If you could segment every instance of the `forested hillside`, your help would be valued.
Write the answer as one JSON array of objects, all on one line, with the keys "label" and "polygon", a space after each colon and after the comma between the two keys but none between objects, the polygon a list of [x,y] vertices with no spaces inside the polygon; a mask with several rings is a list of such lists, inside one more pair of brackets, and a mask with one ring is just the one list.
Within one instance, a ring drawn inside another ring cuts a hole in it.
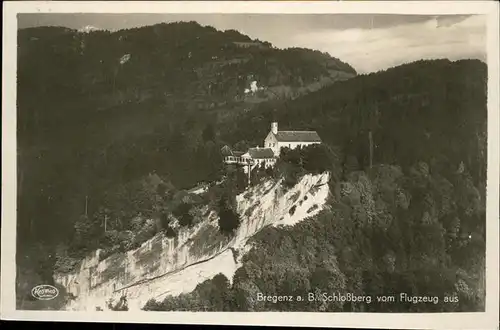
[{"label": "forested hillside", "polygon": [[352,77],[357,73],[347,64],[320,52],[303,49],[276,50],[271,44],[250,38],[235,31],[220,31],[191,22],[157,25],[114,32],[96,31],[85,33],[58,27],[31,28],[19,30],[18,65],[18,115],[19,213],[18,228],[20,248],[30,246],[32,242],[56,243],[72,239],[73,225],[81,216],[93,217],[103,205],[107,206],[106,196],[131,185],[153,172],[178,189],[191,187],[200,181],[214,179],[220,167],[220,141],[218,137],[217,123],[224,118],[236,117],[246,111],[251,111],[262,102],[293,98],[330,83]]},{"label": "forested hillside", "polygon": [[337,83],[277,107],[264,107],[242,117],[236,124],[232,122],[221,128],[224,139],[234,144],[256,145],[269,130],[269,123],[274,120],[280,121],[280,129],[316,129],[324,142],[340,150],[345,158],[357,162],[358,169],[369,165],[369,131],[373,134],[373,164],[393,164],[407,167],[418,161],[432,162],[435,168],[447,173],[455,172],[462,161],[476,183],[485,182],[486,168],[486,90],[487,69],[484,63],[474,60],[452,61],[444,60],[416,62],[389,69],[385,71],[360,76],[341,83]]},{"label": "forested hillside", "polygon": [[[220,148],[226,144],[240,150],[263,143],[271,121],[278,121],[281,130],[316,129],[324,142],[324,150],[302,150],[283,155],[276,170],[258,172],[259,179],[285,177],[285,185],[292,186],[303,173],[326,170],[331,172],[329,207],[317,216],[294,227],[265,230],[254,238],[255,247],[244,259],[243,267],[237,271],[232,285],[220,276],[199,286],[195,293],[148,304],[147,309],[246,310],[415,311],[482,310],[484,295],[486,144],[486,65],[479,61],[421,61],[358,77],[349,65],[316,51],[301,49],[280,50],[234,31],[222,32],[193,23],[175,23],[115,32],[95,31],[88,34],[61,28],[28,29],[19,31],[18,106],[18,284],[51,282],[53,269],[71,269],[86,253],[100,246],[107,254],[137,246],[162,229],[174,237],[177,233],[169,226],[173,217],[182,225],[191,226],[204,217],[203,206],[219,202],[220,192],[210,190],[201,198],[183,191],[201,182],[214,182],[234,174],[237,191],[244,178],[235,173],[223,173]],[[420,306],[411,304],[381,305],[255,303],[247,299],[259,292],[271,295],[302,294],[316,290],[386,295],[404,290],[410,294],[459,296],[459,303]],[[229,229],[235,228],[228,195],[219,208],[228,212]]]},{"label": "forested hillside", "polygon": [[[243,265],[236,273],[231,282],[222,275],[200,284],[194,292],[156,302],[152,300],[145,306],[146,310],[302,311],[421,312],[484,311],[485,279],[486,84],[486,65],[477,61],[440,61],[413,63],[333,85],[287,104],[273,113],[264,111],[259,116],[243,118],[235,128],[227,131],[227,137],[237,144],[254,143],[266,132],[271,119],[279,119],[282,128],[317,128],[327,145],[327,153],[336,157],[312,157],[309,148],[284,153],[277,168],[289,183],[311,170],[310,165],[323,158],[320,168],[332,171],[330,207],[319,214],[291,228],[270,228],[254,236],[254,248],[245,256]],[[309,301],[310,294],[371,296],[371,302]],[[257,299],[259,293],[271,297],[294,297],[292,301],[265,301]],[[377,302],[376,296],[394,296],[394,302]],[[370,162],[369,132],[373,137],[373,156]],[[412,301],[412,296],[426,297],[427,302]],[[409,300],[401,300],[400,293],[406,293]]]}]

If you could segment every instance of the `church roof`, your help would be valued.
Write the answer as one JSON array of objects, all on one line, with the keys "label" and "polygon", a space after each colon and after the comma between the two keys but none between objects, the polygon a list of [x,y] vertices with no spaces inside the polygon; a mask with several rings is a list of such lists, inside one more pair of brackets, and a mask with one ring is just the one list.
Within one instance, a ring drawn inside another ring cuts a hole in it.
[{"label": "church roof", "polygon": [[255,159],[259,159],[274,158],[274,153],[272,149],[270,148],[250,148],[248,151],[249,154],[251,158]]},{"label": "church roof", "polygon": [[278,141],[281,142],[321,142],[321,140],[319,136],[316,131],[278,131],[275,135]]}]

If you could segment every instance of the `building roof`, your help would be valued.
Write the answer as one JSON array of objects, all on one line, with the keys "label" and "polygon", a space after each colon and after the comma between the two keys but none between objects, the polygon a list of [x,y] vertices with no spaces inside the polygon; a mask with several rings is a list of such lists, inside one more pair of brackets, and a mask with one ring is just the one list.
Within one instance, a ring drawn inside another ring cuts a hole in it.
[{"label": "building roof", "polygon": [[232,151],[230,147],[226,145],[221,148],[221,152],[223,156],[228,156],[232,155],[233,152]]},{"label": "building roof", "polygon": [[249,154],[251,158],[256,159],[261,159],[274,158],[275,155],[274,154],[273,150],[270,148],[251,148],[248,150],[248,154]]},{"label": "building roof", "polygon": [[244,152],[243,151],[239,151],[233,150],[228,146],[226,145],[221,148],[221,152],[223,156],[233,156],[238,157],[244,154]]},{"label": "building roof", "polygon": [[316,131],[278,131],[275,135],[278,141],[281,142],[321,142],[321,138],[319,136]]}]

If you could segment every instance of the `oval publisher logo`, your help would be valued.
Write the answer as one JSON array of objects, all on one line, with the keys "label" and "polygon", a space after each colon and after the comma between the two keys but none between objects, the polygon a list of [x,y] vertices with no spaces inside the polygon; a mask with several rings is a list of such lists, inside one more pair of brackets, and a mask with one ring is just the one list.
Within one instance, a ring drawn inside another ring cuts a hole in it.
[{"label": "oval publisher logo", "polygon": [[38,285],[31,290],[31,293],[34,298],[41,300],[49,300],[53,299],[57,297],[59,293],[59,291],[56,287],[49,285]]}]

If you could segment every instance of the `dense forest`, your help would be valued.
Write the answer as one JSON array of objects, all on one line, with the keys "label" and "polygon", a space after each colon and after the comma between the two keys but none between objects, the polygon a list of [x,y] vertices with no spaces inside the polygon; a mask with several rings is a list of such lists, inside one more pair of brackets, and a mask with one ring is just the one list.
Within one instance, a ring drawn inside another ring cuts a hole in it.
[{"label": "dense forest", "polygon": [[[237,270],[231,282],[222,274],[197,286],[193,292],[175,297],[168,297],[159,302],[152,300],[145,305],[144,310],[227,311],[417,312],[467,312],[484,310],[485,234],[485,206],[479,192],[467,171],[454,172],[446,178],[437,172],[432,172],[426,162],[419,162],[405,171],[395,165],[375,165],[360,171],[347,166],[339,174],[339,180],[332,180],[328,207],[317,215],[291,227],[265,229],[252,238],[253,248],[244,258],[243,266]],[[328,149],[314,152],[307,150],[288,152],[275,170],[292,177],[329,170],[334,171],[338,163]],[[353,302],[310,300],[310,294],[346,296],[370,297],[369,301]],[[276,301],[259,299],[259,293],[271,297],[291,297],[292,300]],[[395,297],[393,302],[379,302],[376,297]],[[427,303],[410,300],[418,296],[427,298]]]},{"label": "dense forest", "polygon": [[[272,121],[278,121],[281,129],[315,129],[324,141],[324,148],[285,153],[275,171],[256,171],[252,180],[284,178],[284,185],[292,186],[304,172],[332,171],[328,207],[317,216],[290,228],[265,229],[254,238],[255,245],[232,280],[219,276],[198,286],[193,293],[146,305],[148,310],[245,310],[402,311],[468,311],[484,309],[485,199],[486,165],[486,65],[479,61],[421,61],[366,75],[357,75],[349,65],[319,52],[301,49],[277,50],[267,43],[253,40],[235,31],[221,32],[192,23],[176,23],[116,32],[97,31],[87,34],[60,28],[22,29],[19,34],[18,141],[19,174],[18,205],[18,286],[32,281],[51,282],[53,270],[70,270],[86,252],[99,246],[109,252],[133,248],[159,231],[176,236],[177,226],[192,226],[203,218],[208,205],[218,209],[223,218],[221,230],[231,232],[239,223],[231,205],[234,194],[244,189],[242,173],[223,171],[220,148],[226,144],[238,150],[261,144]],[[440,296],[440,304],[423,306],[415,304],[263,303],[248,299],[260,292],[271,295],[301,295],[315,290],[373,295],[404,292]],[[204,196],[194,196],[185,190],[203,182],[212,183],[227,177],[222,187],[212,186]],[[246,94],[252,80],[267,88]],[[443,296],[458,297],[460,303],[443,303]],[[242,48],[239,43],[258,43],[258,47]]]},{"label": "dense forest", "polygon": [[[284,184],[293,185],[301,175],[325,170],[332,172],[328,207],[317,215],[292,227],[264,229],[253,238],[253,247],[231,280],[221,274],[201,284],[191,293],[146,303],[145,310],[250,311],[442,312],[484,311],[485,285],[486,75],[486,65],[477,61],[450,62],[444,60],[414,63],[340,83],[294,101],[273,113],[264,112],[253,121],[252,129],[257,128],[256,139],[266,131],[270,118],[278,119],[291,127],[318,128],[321,136],[327,142],[321,152],[308,149],[284,152],[275,170],[282,175],[268,175],[269,178],[284,178]],[[307,298],[312,294],[371,296],[370,302],[312,301]],[[258,295],[292,297],[291,301],[263,301]],[[394,302],[379,302],[375,297],[394,296]],[[428,303],[410,301],[414,296],[427,297]],[[247,126],[242,124],[229,133],[237,139],[236,132]],[[251,138],[252,132],[248,129],[242,133]],[[400,296],[406,292],[408,300]],[[253,143],[247,140],[238,143]]]},{"label": "dense forest", "polygon": [[280,129],[316,129],[323,141],[332,147],[340,149],[346,158],[354,158],[361,169],[369,165],[369,136],[371,135],[374,149],[372,164],[393,164],[408,167],[419,161],[431,162],[443,172],[454,172],[462,161],[477,183],[485,182],[486,168],[486,83],[487,71],[485,63],[475,60],[452,61],[445,60],[415,62],[380,72],[359,76],[344,82],[334,84],[290,102],[285,102],[278,107],[263,107],[245,115],[239,121],[231,122],[220,128],[224,139],[234,143],[256,145],[269,130],[269,123],[274,120],[280,122]]},{"label": "dense forest", "polygon": [[[297,48],[280,50],[268,43],[254,40],[233,30],[223,32],[191,22],[156,25],[113,32],[105,31],[80,32],[66,28],[50,27],[22,29],[18,35],[18,185],[18,261],[32,271],[34,264],[51,265],[57,250],[70,242],[88,242],[97,221],[103,233],[104,217],[110,217],[107,229],[124,231],[136,228],[131,219],[138,215],[145,217],[160,213],[146,200],[158,195],[157,186],[161,181],[163,190],[180,192],[203,181],[212,181],[220,176],[220,149],[224,143],[219,137],[218,123],[222,120],[230,120],[267,102],[280,102],[284,99],[294,98],[327,84],[355,76],[355,70],[347,64],[321,52]],[[50,266],[36,268],[44,283],[50,280]],[[138,227],[151,231],[155,230],[153,225]],[[86,250],[77,245],[81,255]],[[39,260],[41,255],[50,260]],[[137,205],[133,210],[128,205]]]}]

